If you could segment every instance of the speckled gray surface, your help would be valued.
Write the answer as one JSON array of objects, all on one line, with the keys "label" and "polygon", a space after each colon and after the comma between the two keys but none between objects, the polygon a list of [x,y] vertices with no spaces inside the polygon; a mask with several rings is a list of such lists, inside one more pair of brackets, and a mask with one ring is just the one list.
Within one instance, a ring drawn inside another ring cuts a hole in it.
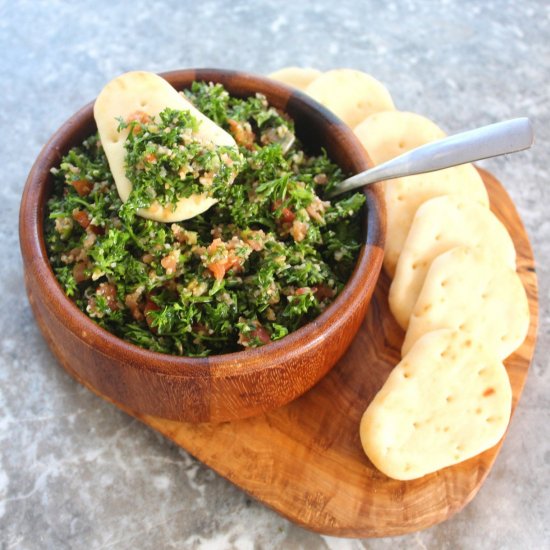
[{"label": "speckled gray surface", "polygon": [[[329,548],[333,549],[382,548],[487,548],[536,549],[546,547],[550,538],[550,368],[550,216],[549,150],[550,124],[550,6],[546,0],[474,2],[470,0],[369,2],[318,0],[314,2],[249,1],[95,2],[27,1],[12,2],[0,1],[1,164],[0,209],[0,296],[0,549],[123,548]],[[34,159],[51,133],[75,110],[95,97],[107,80],[131,68],[158,71],[194,66],[216,66],[264,73],[289,65],[313,66],[322,69],[347,66],[365,70],[387,84],[398,107],[428,115],[450,133],[514,116],[530,116],[536,125],[537,145],[532,151],[483,163],[508,187],[529,232],[537,260],[541,304],[539,342],[525,390],[497,463],[475,500],[451,520],[422,532],[393,539],[353,540],[323,537],[295,526],[247,496],[169,442],[80,387],[59,368],[36,327],[24,292],[17,232],[17,216],[23,184]]]}]

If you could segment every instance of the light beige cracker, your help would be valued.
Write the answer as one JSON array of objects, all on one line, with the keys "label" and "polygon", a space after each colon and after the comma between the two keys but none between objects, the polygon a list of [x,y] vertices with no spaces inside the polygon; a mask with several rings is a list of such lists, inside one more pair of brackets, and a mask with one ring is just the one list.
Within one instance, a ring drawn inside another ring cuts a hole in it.
[{"label": "light beige cracker", "polygon": [[387,229],[384,260],[384,269],[393,279],[400,254],[417,210],[424,202],[435,197],[445,195],[458,195],[467,197],[485,206],[489,205],[488,195],[480,175],[472,164],[465,164],[434,172],[389,180],[384,184],[387,218]]},{"label": "light beige cracker", "polygon": [[406,330],[414,307],[423,285],[426,274],[433,260],[442,253],[461,244],[478,249],[485,255],[493,255],[512,270],[516,268],[516,255],[513,242],[505,227],[489,209],[461,195],[447,195],[428,200],[418,208],[406,239],[398,261],[394,278],[390,287],[389,300],[390,309],[401,327]]},{"label": "light beige cracker", "polygon": [[520,346],[527,334],[529,323],[529,310],[527,296],[518,274],[501,260],[476,249],[461,246],[451,249],[434,259],[428,271],[421,291],[414,307],[402,348],[402,356],[406,355],[417,340],[426,333],[442,328],[457,329],[474,336],[478,340],[484,342],[500,359],[504,359]]},{"label": "light beige cracker", "polygon": [[[126,176],[125,161],[126,151],[124,146],[128,132],[128,128],[118,133],[119,119],[127,120],[129,116],[139,113],[144,113],[153,118],[166,108],[189,111],[201,123],[196,137],[219,145],[237,147],[233,137],[200,112],[165,80],[156,74],[142,71],[136,71],[123,74],[109,82],[100,93],[94,104],[94,114],[101,142],[107,157],[119,195],[123,201],[127,200],[133,186]],[[174,208],[170,206],[164,207],[157,203],[139,211],[141,216],[163,222],[179,221],[193,217],[205,211],[217,201],[204,195],[193,195],[180,199]]]},{"label": "light beige cracker", "polygon": [[390,477],[401,480],[414,479],[466,460],[494,446],[505,433],[511,413],[512,393],[506,369],[490,348],[471,336],[457,331],[439,330],[424,335],[394,369],[386,382],[365,411],[360,424],[360,437],[365,453],[377,468]]},{"label": "light beige cracker", "polygon": [[278,81],[300,90],[304,90],[317,78],[323,73],[316,69],[291,66],[283,68],[268,75],[271,78]]},{"label": "light beige cracker", "polygon": [[396,111],[384,111],[370,115],[354,128],[354,132],[361,142],[373,163],[377,165],[392,159],[410,150],[436,140],[444,138],[446,134],[434,122],[423,116],[412,112]]},{"label": "light beige cracker", "polygon": [[343,68],[327,71],[317,78],[305,89],[306,93],[333,112],[349,126],[353,128],[368,116],[375,112],[391,110],[395,109],[390,93],[383,84],[370,75],[356,70]]}]

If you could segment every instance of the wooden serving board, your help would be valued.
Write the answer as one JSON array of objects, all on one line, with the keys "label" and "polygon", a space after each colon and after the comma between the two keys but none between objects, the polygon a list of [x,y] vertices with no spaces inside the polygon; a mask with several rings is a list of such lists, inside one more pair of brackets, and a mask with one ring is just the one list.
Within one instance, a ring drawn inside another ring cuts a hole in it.
[{"label": "wooden serving board", "polygon": [[[170,439],[253,497],[292,521],[308,529],[329,535],[349,537],[376,537],[397,535],[425,528],[445,520],[461,509],[474,497],[493,465],[502,443],[474,458],[417,480],[403,482],[390,479],[376,470],[362,450],[358,431],[361,415],[400,358],[400,349],[404,334],[390,314],[387,303],[389,279],[382,275],[360,331],[346,354],[322,381],[299,399],[282,408],[259,417],[219,424],[188,424],[142,415],[123,409]],[[533,255],[526,232],[510,198],[497,180],[486,171],[480,170],[490,195],[492,209],[509,230],[517,251],[518,271],[528,294],[531,318],[528,336],[520,349],[505,361],[512,387],[514,410],[522,392],[535,346],[538,316],[537,285]]]}]

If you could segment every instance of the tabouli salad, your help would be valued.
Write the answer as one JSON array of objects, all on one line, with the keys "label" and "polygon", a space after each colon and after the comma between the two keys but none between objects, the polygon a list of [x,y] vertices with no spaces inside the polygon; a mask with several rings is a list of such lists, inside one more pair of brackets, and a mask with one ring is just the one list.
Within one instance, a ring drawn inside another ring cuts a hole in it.
[{"label": "tabouli salad", "polygon": [[[324,153],[310,157],[295,138],[293,121],[269,105],[265,97],[259,94],[243,99],[230,96],[221,84],[195,82],[184,94],[200,111],[232,135],[239,148],[212,148],[189,139],[190,131],[198,122],[188,113],[167,108],[154,118],[139,114],[120,121],[120,129],[127,129],[125,169],[133,188],[126,203],[120,199],[97,133],[69,152],[54,171],[54,189],[45,220],[46,242],[51,265],[63,289],[82,311],[105,329],[134,344],[158,352],[188,356],[200,356],[233,352],[278,340],[318,316],[337,295],[352,272],[361,244],[361,211],[366,198],[359,192],[331,202],[322,198],[345,175]],[[199,191],[218,201],[204,213],[178,223],[162,223],[136,214],[156,201],[165,206]]]}]

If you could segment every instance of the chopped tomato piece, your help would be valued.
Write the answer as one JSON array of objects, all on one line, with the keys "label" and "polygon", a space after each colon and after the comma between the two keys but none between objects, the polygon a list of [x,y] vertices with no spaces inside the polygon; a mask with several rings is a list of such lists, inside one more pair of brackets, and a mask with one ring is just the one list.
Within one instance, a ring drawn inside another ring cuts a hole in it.
[{"label": "chopped tomato piece", "polygon": [[151,331],[155,334],[157,333],[157,328],[152,326],[153,318],[150,314],[154,311],[159,311],[161,308],[154,302],[148,297],[144,307],[143,312],[145,316],[146,321]]},{"label": "chopped tomato piece", "polygon": [[294,221],[295,219],[295,214],[288,208],[284,207],[281,212],[281,216],[280,218],[283,223],[290,223]]},{"label": "chopped tomato piece", "polygon": [[146,113],[142,111],[136,111],[127,117],[126,122],[128,124],[134,122],[138,123],[133,127],[133,133],[136,134],[140,133],[142,130],[142,124],[148,123],[152,121],[151,117]]},{"label": "chopped tomato piece", "polygon": [[312,291],[313,290],[308,287],[301,287],[297,289],[294,294],[297,296],[299,296],[307,293]]},{"label": "chopped tomato piece", "polygon": [[[283,207],[280,214],[279,219],[282,223],[292,223],[295,219],[295,215],[293,211],[287,207]],[[272,203],[272,212],[280,208],[283,201],[277,200]]]},{"label": "chopped tomato piece", "polygon": [[86,281],[91,277],[85,273],[88,266],[85,262],[77,262],[73,268],[73,276],[77,284]]},{"label": "chopped tomato piece", "polygon": [[207,266],[214,276],[216,280],[221,280],[224,278],[226,271],[226,266],[227,262],[225,261],[217,261],[219,262],[214,262],[210,264]]},{"label": "chopped tomato piece", "polygon": [[266,344],[270,342],[271,340],[269,332],[261,325],[256,329],[250,333],[252,338],[256,338],[262,342],[262,344]]},{"label": "chopped tomato piece", "polygon": [[90,219],[87,212],[78,209],[74,209],[76,210],[73,210],[72,215],[73,219],[84,229],[86,229],[90,224]]},{"label": "chopped tomato piece", "polygon": [[314,293],[316,298],[321,301],[327,298],[333,298],[335,293],[334,294],[334,290],[327,285],[323,284],[316,285],[312,289]]},{"label": "chopped tomato piece", "polygon": [[205,263],[206,267],[212,272],[217,281],[223,279],[225,273],[232,269],[241,270],[246,259],[237,255],[235,251],[239,244],[245,243],[235,238],[225,244],[220,238],[215,238],[206,250],[208,255],[213,260],[208,263]]},{"label": "chopped tomato piece", "polygon": [[256,319],[253,323],[256,328],[252,330],[247,334],[240,333],[238,343],[248,348],[253,340],[257,340],[264,345],[272,341],[271,340],[270,334],[267,329],[260,324]]},{"label": "chopped tomato piece", "polygon": [[90,224],[87,229],[96,235],[102,235],[105,233],[105,229],[103,227],[95,225],[96,224]]},{"label": "chopped tomato piece", "polygon": [[129,123],[135,121],[141,122],[142,123],[146,123],[151,122],[151,118],[148,114],[143,111],[138,110],[132,113],[127,117],[126,122]]},{"label": "chopped tomato piece", "polygon": [[221,246],[222,242],[221,238],[215,238],[212,242],[207,248],[207,250],[208,254],[212,254]]},{"label": "chopped tomato piece", "polygon": [[93,183],[88,180],[84,179],[80,179],[71,182],[71,184],[74,188],[79,196],[82,197],[89,195],[93,188]]},{"label": "chopped tomato piece", "polygon": [[252,250],[256,251],[260,251],[264,249],[266,238],[265,232],[262,230],[246,230],[241,236],[243,240]]},{"label": "chopped tomato piece", "polygon": [[175,273],[177,267],[178,261],[180,254],[180,250],[173,250],[166,256],[161,259],[161,264],[164,269],[168,275]]}]

